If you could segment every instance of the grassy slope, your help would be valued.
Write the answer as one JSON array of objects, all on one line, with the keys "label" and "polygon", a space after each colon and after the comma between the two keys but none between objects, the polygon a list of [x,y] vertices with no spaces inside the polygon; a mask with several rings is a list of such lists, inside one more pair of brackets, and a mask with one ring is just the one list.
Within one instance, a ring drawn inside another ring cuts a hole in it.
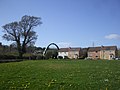
[{"label": "grassy slope", "polygon": [[99,61],[101,60],[95,61],[77,61],[73,60],[69,61],[51,60],[43,60],[41,61],[26,61],[20,62],[4,63],[0,63],[0,90],[21,90],[25,89],[32,90],[116,90],[120,89],[120,61]]}]

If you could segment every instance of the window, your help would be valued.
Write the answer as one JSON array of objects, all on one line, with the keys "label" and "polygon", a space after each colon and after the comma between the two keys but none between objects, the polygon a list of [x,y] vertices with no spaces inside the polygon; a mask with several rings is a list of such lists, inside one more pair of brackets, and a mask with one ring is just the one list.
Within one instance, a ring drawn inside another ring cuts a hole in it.
[{"label": "window", "polygon": [[96,53],[98,52],[97,50]]}]

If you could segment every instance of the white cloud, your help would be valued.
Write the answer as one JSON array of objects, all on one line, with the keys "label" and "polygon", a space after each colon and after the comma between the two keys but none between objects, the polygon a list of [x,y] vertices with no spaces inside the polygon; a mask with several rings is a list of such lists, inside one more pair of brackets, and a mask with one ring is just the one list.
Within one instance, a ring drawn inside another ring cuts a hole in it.
[{"label": "white cloud", "polygon": [[64,48],[72,46],[71,45],[71,43],[65,42],[60,42],[56,44],[61,48]]},{"label": "white cloud", "polygon": [[111,34],[104,37],[107,39],[116,39],[120,40],[120,35],[116,34]]}]

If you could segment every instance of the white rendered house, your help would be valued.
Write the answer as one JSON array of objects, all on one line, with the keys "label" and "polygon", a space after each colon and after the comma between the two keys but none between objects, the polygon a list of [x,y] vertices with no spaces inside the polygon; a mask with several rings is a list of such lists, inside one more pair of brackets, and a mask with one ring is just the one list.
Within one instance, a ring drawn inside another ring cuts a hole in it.
[{"label": "white rendered house", "polygon": [[80,56],[81,48],[74,48],[68,47],[70,48],[60,48],[60,50],[58,52],[58,57],[61,56],[64,58],[67,57],[71,59],[78,59]]},{"label": "white rendered house", "polygon": [[64,58],[67,56],[68,58],[68,49],[70,48],[61,48],[58,53],[58,57],[61,56]]}]

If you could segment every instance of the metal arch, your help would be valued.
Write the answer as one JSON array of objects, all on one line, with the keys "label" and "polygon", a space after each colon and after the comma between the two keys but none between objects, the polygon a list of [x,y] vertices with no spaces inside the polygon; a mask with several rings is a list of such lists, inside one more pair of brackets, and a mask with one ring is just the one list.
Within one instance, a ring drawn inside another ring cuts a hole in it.
[{"label": "metal arch", "polygon": [[49,46],[54,45],[56,46],[59,51],[59,48],[57,44],[53,43],[52,43],[50,44],[49,44],[45,50],[44,49],[43,56],[45,56],[46,52],[49,48]]}]

